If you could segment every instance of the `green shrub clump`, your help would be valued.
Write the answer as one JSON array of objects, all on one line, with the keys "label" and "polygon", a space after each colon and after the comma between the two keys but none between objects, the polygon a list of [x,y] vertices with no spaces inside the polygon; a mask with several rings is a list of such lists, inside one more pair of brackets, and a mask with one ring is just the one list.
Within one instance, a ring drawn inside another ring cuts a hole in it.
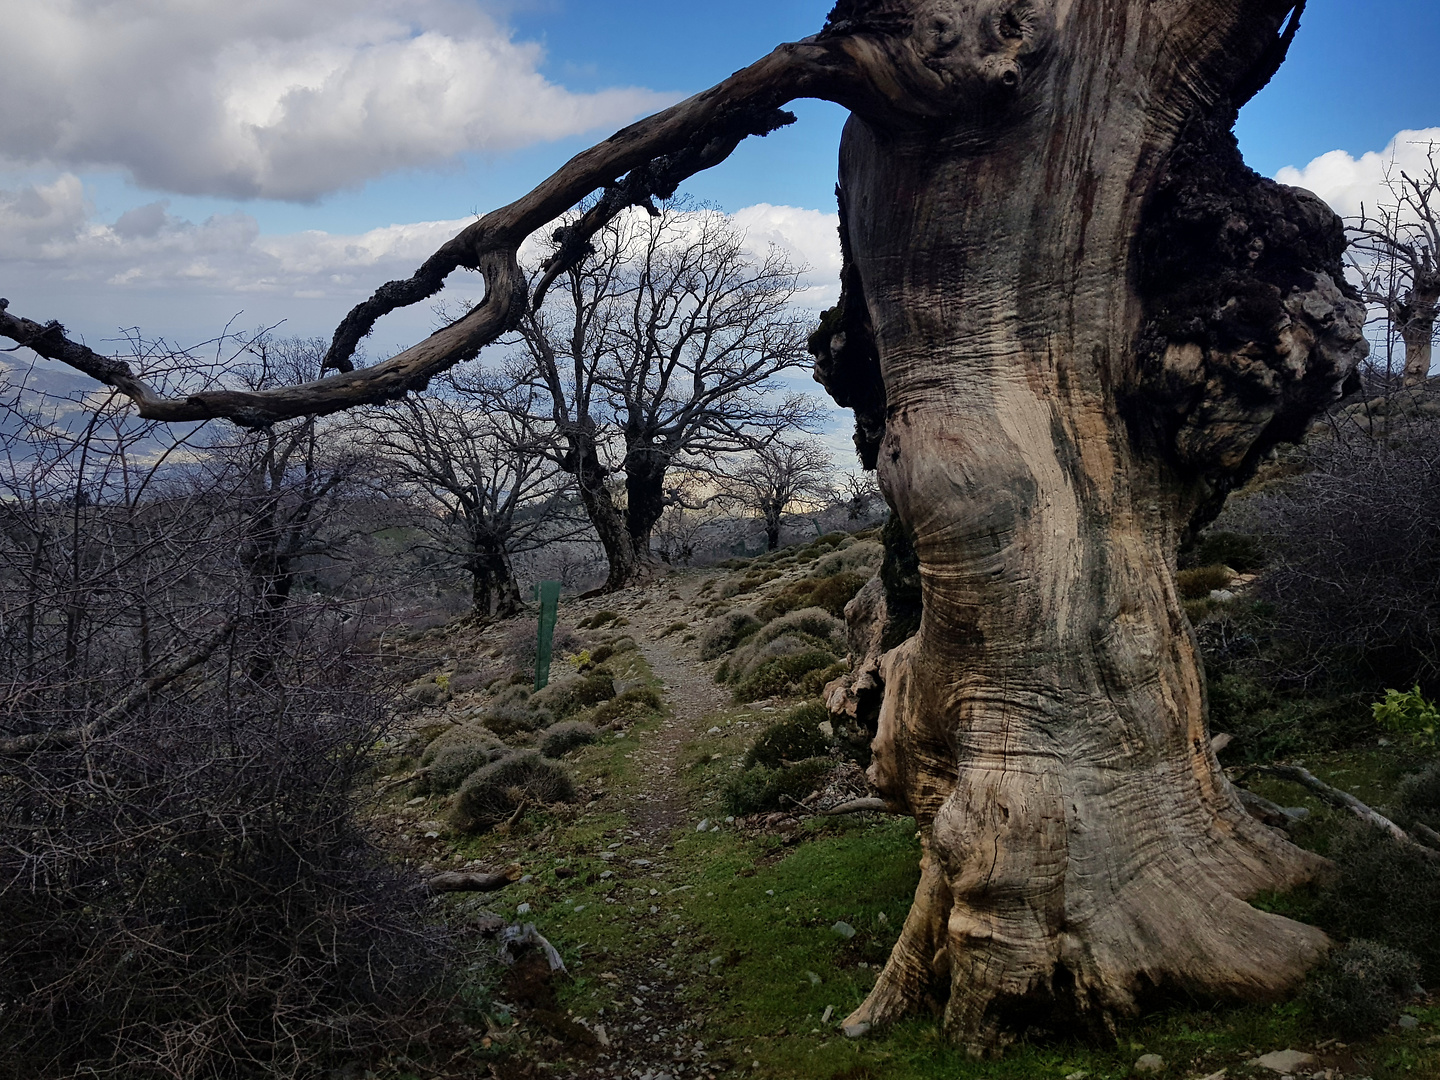
[{"label": "green shrub clump", "polygon": [[726,812],[737,816],[791,808],[814,792],[834,767],[829,758],[814,758],[776,769],[758,766],[745,770],[726,787],[722,799]]},{"label": "green shrub clump", "polygon": [[580,629],[599,629],[616,622],[623,617],[618,612],[606,609],[596,613],[586,619],[580,621],[575,625]]},{"label": "green shrub clump", "polygon": [[1353,939],[1364,939],[1411,953],[1419,962],[1422,981],[1429,986],[1440,982],[1440,864],[1428,862],[1403,847],[1384,832],[1359,821],[1348,823],[1331,843],[1328,854],[1337,867],[1337,875],[1321,892],[1320,924]]},{"label": "green shrub clump", "polygon": [[597,729],[591,724],[578,721],[562,721],[545,730],[539,745],[540,752],[543,756],[554,759],[559,759],[569,752],[582,746],[592,744],[600,738]]},{"label": "green shrub clump", "polygon": [[584,714],[588,722],[598,727],[612,726],[624,721],[631,721],[658,713],[663,707],[663,701],[658,691],[651,687],[633,687],[611,699],[596,706]]},{"label": "green shrub clump", "polygon": [[547,708],[553,712],[555,719],[565,719],[584,709],[615,697],[616,693],[612,672],[607,667],[597,666],[585,674],[553,682],[531,696],[531,706]]},{"label": "green shrub clump", "polygon": [[733,695],[735,702],[740,704],[784,694],[800,679],[810,673],[826,669],[835,664],[836,658],[832,653],[816,649],[793,655],[776,657],[765,662],[737,686]]},{"label": "green shrub clump", "polygon": [[711,624],[701,636],[701,658],[707,660],[714,659],[733,649],[753,635],[761,628],[762,622],[749,612],[730,612]]},{"label": "green shrub clump", "polygon": [[421,759],[421,773],[410,787],[413,795],[440,795],[455,792],[470,774],[509,753],[511,749],[487,730],[470,724],[436,739],[426,750]]},{"label": "green shrub clump", "polygon": [[507,738],[517,734],[535,731],[548,727],[555,722],[556,717],[550,710],[527,704],[516,704],[494,705],[482,715],[481,723],[498,737]]},{"label": "green shrub clump", "polygon": [[1419,961],[1408,952],[1365,940],[1356,940],[1331,955],[1327,963],[1312,973],[1305,985],[1302,996],[1317,1024],[1325,1030],[1350,1039],[1377,1035],[1396,1020],[1402,1004],[1413,994],[1420,969]]},{"label": "green shrub clump", "polygon": [[563,765],[542,755],[538,750],[517,751],[473,773],[461,786],[456,796],[450,822],[453,827],[464,832],[483,832],[508,819],[523,801],[531,805],[571,801],[575,795],[574,781]]},{"label": "green shrub clump", "polygon": [[873,575],[859,572],[843,571],[827,577],[808,577],[787,586],[756,609],[756,616],[764,622],[801,608],[820,608],[836,618],[843,618],[844,608]]},{"label": "green shrub clump", "polygon": [[828,713],[822,705],[802,705],[789,713],[784,720],[765,729],[747,753],[744,764],[749,767],[759,764],[773,769],[802,760],[825,756],[831,742],[820,729],[819,724],[828,720]]},{"label": "green shrub clump", "polygon": [[1418,685],[1410,692],[1402,692],[1392,689],[1387,690],[1384,700],[1373,705],[1372,712],[1379,725],[1392,734],[1421,746],[1434,748],[1437,738],[1437,731],[1440,727],[1440,708],[1426,699]]}]

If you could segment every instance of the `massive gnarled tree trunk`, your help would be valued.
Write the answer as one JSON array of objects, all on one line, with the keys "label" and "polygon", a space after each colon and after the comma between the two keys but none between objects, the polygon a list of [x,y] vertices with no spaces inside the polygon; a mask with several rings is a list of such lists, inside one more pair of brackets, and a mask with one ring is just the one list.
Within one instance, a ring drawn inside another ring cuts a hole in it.
[{"label": "massive gnarled tree trunk", "polygon": [[1333,399],[1363,353],[1360,307],[1343,287],[1341,225],[1316,198],[1263,181],[1244,169],[1229,133],[1235,108],[1255,82],[1290,4],[1121,2],[928,5],[912,31],[954,105],[943,119],[909,123],[857,114],[846,128],[840,174],[848,292],[821,352],[821,378],[861,414],[858,439],[919,556],[924,611],[918,633],[879,660],[884,691],[871,776],[886,798],[922,825],[923,880],[899,944],[874,991],[848,1024],[885,1022],[929,996],[945,1001],[945,1027],[976,1049],[993,1045],[1036,1009],[1104,1023],[1159,988],[1263,1000],[1293,988],[1325,943],[1319,931],[1250,908],[1245,898],[1305,880],[1316,863],[1244,814],[1217,766],[1206,729],[1203,675],[1172,575],[1178,542],[1263,452]]},{"label": "massive gnarled tree trunk", "polygon": [[[1215,997],[1271,998],[1292,988],[1326,945],[1319,931],[1251,908],[1245,898],[1307,879],[1318,863],[1243,813],[1209,748],[1201,667],[1172,576],[1176,544],[1276,440],[1294,437],[1340,389],[1363,354],[1362,311],[1342,282],[1340,224],[1318,200],[1249,174],[1228,134],[1236,109],[1275,71],[1292,37],[1295,0],[846,0],[816,38],[785,46],[718,86],[583,153],[533,193],[469,226],[405,282],[389,283],[338,329],[329,362],[343,374],[289,391],[161,399],[122,365],[0,310],[0,331],[120,387],[157,419],[225,415],[250,423],[392,397],[495,340],[532,304],[514,259],[519,241],[603,183],[606,194],[560,238],[551,281],[613,215],[722,160],[741,139],[788,121],[777,107],[798,96],[828,97],[852,109],[840,165],[846,294],[816,339],[821,380],[858,414],[857,441],[898,516],[891,533],[912,541],[923,605],[917,633],[902,642],[883,625],[864,638],[876,661],[853,700],[880,703],[873,776],[890,803],[917,816],[924,845],[922,882],[900,940],[872,995],[847,1023],[853,1033],[926,1003],[943,1001],[946,1030],[976,1051],[991,1048],[1036,1015],[1105,1025],[1165,987]],[[364,372],[347,370],[353,346],[384,312],[430,297],[459,265],[485,272],[487,301],[424,343]],[[861,594],[872,610],[902,611],[914,598],[880,597]]]}]

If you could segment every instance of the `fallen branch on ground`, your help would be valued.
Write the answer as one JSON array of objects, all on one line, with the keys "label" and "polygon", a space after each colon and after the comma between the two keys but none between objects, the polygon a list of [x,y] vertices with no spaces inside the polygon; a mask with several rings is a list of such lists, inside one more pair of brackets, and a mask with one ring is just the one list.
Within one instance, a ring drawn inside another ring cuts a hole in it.
[{"label": "fallen branch on ground", "polygon": [[856,799],[841,803],[819,812],[823,816],[837,816],[855,813],[870,812],[889,813],[890,811],[884,800],[874,797]]},{"label": "fallen branch on ground", "polygon": [[1305,786],[1335,808],[1348,810],[1367,823],[1385,832],[1408,850],[1431,861],[1440,861],[1440,851],[1417,840],[1387,818],[1371,808],[1354,796],[1324,782],[1302,767],[1289,765],[1253,766],[1249,771],[1264,773]]},{"label": "fallen branch on ground", "polygon": [[506,873],[487,873],[451,871],[432,876],[425,883],[425,888],[431,893],[454,892],[491,892],[500,890],[514,883],[514,879]]}]

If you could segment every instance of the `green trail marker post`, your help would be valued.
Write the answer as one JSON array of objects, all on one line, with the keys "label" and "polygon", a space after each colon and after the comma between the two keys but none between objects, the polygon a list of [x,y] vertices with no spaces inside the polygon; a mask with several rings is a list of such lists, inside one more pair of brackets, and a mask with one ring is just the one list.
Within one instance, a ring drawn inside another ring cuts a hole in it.
[{"label": "green trail marker post", "polygon": [[558,615],[558,602],[561,583],[557,581],[543,581],[536,585],[535,590],[540,606],[538,629],[536,666],[534,687],[537,692],[548,684],[553,644],[553,637]]}]

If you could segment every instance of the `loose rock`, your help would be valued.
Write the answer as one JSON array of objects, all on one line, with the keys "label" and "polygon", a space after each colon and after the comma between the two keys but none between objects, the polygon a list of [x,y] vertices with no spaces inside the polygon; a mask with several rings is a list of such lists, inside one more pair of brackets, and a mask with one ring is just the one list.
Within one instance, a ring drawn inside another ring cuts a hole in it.
[{"label": "loose rock", "polygon": [[1316,1065],[1316,1059],[1313,1055],[1291,1049],[1276,1051],[1252,1060],[1248,1064],[1265,1068],[1280,1074],[1293,1073],[1302,1067]]}]

